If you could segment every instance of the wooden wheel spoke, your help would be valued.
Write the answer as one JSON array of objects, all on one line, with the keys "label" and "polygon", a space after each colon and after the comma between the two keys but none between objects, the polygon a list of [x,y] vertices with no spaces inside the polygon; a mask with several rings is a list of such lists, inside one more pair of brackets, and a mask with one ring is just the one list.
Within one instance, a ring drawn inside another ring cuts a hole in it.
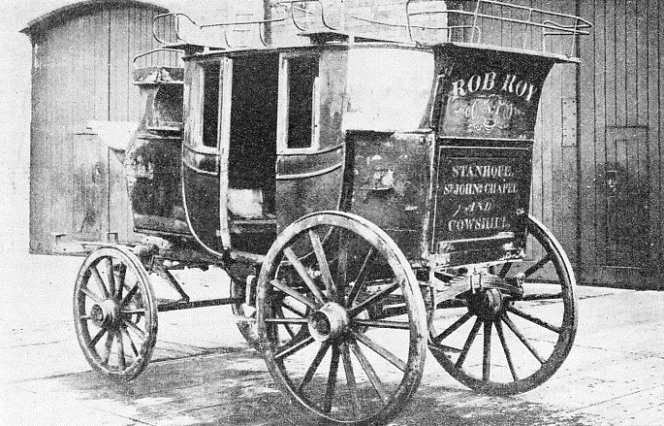
[{"label": "wooden wheel spoke", "polygon": [[355,316],[367,308],[368,306],[378,302],[396,290],[399,286],[399,282],[394,282],[386,288],[373,295],[365,300],[359,304],[352,307],[349,311],[349,316],[353,317]]},{"label": "wooden wheel spoke", "polygon": [[467,312],[439,335],[432,339],[434,344],[440,344],[443,340],[451,335],[455,331],[468,321],[468,320],[474,316],[471,312]]},{"label": "wooden wheel spoke", "polygon": [[333,280],[325,252],[319,236],[314,230],[310,230],[309,233],[310,238],[317,260],[323,282],[324,282],[328,298],[328,300],[335,300],[337,292],[336,286]]},{"label": "wooden wheel spoke", "polygon": [[301,338],[296,341],[292,341],[277,350],[275,355],[275,359],[282,359],[294,354],[299,351],[306,347],[310,344],[314,342],[314,338],[311,336],[307,336]]},{"label": "wooden wheel spoke", "polygon": [[120,304],[120,309],[124,308],[124,306],[137,294],[140,289],[138,283],[132,287],[122,300]]},{"label": "wooden wheel spoke", "polygon": [[116,286],[114,270],[113,264],[113,260],[111,257],[107,257],[105,262],[106,266],[106,272],[108,279],[109,293],[112,297],[116,295]]},{"label": "wooden wheel spoke", "polygon": [[116,339],[118,343],[118,361],[120,370],[125,370],[126,368],[126,362],[125,358],[124,345],[123,341],[122,336],[120,333],[116,333]]},{"label": "wooden wheel spoke", "polygon": [[336,275],[337,291],[337,302],[343,305],[346,286],[347,281],[348,255],[349,240],[347,231],[342,228],[338,231],[339,237],[338,255]]},{"label": "wooden wheel spoke", "polygon": [[540,326],[556,333],[560,334],[561,330],[560,327],[556,326],[545,321],[539,318],[533,316],[513,306],[508,306],[507,310],[531,322]]},{"label": "wooden wheel spoke", "polygon": [[267,323],[273,323],[282,325],[295,324],[301,325],[305,325],[309,322],[306,319],[302,318],[288,318],[280,317],[278,318],[266,318],[265,321]]},{"label": "wooden wheel spoke", "polygon": [[89,348],[94,350],[94,348],[101,338],[106,334],[107,330],[108,329],[102,328],[88,344]]},{"label": "wooden wheel spoke", "polygon": [[81,287],[80,291],[97,303],[102,303],[102,298],[100,297],[95,293],[90,290],[90,289]]},{"label": "wooden wheel spoke", "polygon": [[127,315],[145,315],[146,311],[146,310],[142,308],[138,308],[136,309],[122,309],[121,312],[122,314]]},{"label": "wooden wheel spoke", "polygon": [[533,301],[554,300],[558,300],[562,299],[562,292],[557,293],[546,293],[530,294],[526,294],[518,300],[522,301]]},{"label": "wooden wheel spoke", "polygon": [[122,262],[119,266],[119,271],[118,275],[119,281],[117,284],[117,299],[122,300],[123,295],[123,291],[126,284],[125,282],[126,278],[127,266],[123,263]]},{"label": "wooden wheel spoke", "polygon": [[366,256],[358,274],[354,281],[354,285],[349,294],[348,299],[346,306],[348,307],[353,306],[356,302],[357,298],[364,286],[364,283],[366,276],[370,269],[374,258],[377,252],[373,246],[372,246]]},{"label": "wooden wheel spoke", "polygon": [[141,329],[134,323],[133,322],[126,319],[123,319],[123,323],[130,329],[136,333],[141,340],[145,341],[146,337],[145,331]]},{"label": "wooden wheel spoke", "polygon": [[289,261],[293,266],[302,280],[309,289],[319,303],[324,303],[325,299],[323,295],[320,290],[309,275],[306,269],[303,265],[290,247],[286,247],[283,251]]},{"label": "wooden wheel spoke", "polygon": [[406,363],[404,362],[395,355],[382,346],[378,344],[368,337],[366,334],[355,331],[353,331],[354,337],[370,349],[385,359],[400,370],[400,371],[405,372],[407,367]]},{"label": "wooden wheel spoke", "polygon": [[545,256],[524,272],[525,277],[528,277],[539,270],[552,260],[552,258],[548,252]]},{"label": "wooden wheel spoke", "polygon": [[481,320],[478,318],[472,328],[464,344],[464,346],[454,366],[459,369],[461,368],[467,356],[481,325]]},{"label": "wooden wheel spoke", "polygon": [[502,326],[502,322],[498,321],[495,324],[495,325],[503,350],[505,354],[508,365],[514,381],[518,381],[519,380],[512,358],[511,353],[505,339],[504,332]]},{"label": "wooden wheel spoke", "polygon": [[90,268],[91,273],[98,287],[101,291],[104,298],[106,299],[109,297],[109,293],[103,280],[96,266],[97,265],[92,265]]},{"label": "wooden wheel spoke", "polygon": [[389,397],[385,388],[369,361],[363,353],[360,348],[356,341],[352,341],[351,346],[351,350],[355,355],[368,378],[374,388],[378,394],[383,404],[387,404],[389,400]]},{"label": "wooden wheel spoke", "polygon": [[301,317],[305,317],[306,315],[306,311],[303,312],[302,310],[298,309],[299,307],[294,306],[289,298],[284,298],[281,305],[284,308],[297,315]]},{"label": "wooden wheel spoke", "polygon": [[542,365],[546,362],[537,351],[530,343],[524,335],[520,331],[507,315],[505,313],[502,317],[503,322],[505,322],[511,330],[524,345],[531,353]]},{"label": "wooden wheel spoke", "polygon": [[306,320],[302,318],[292,319],[286,319],[283,314],[282,310],[277,310],[277,318],[270,319],[266,319],[266,322],[270,322],[279,324],[283,325],[292,340],[296,334],[291,328],[291,324],[295,323],[302,324],[306,324]]},{"label": "wooden wheel spoke", "polygon": [[343,362],[347,385],[350,395],[352,403],[354,417],[358,417],[361,412],[361,408],[359,402],[357,391],[357,385],[351,358],[349,350],[348,343],[344,342],[342,345],[342,360]]},{"label": "wooden wheel spoke", "polygon": [[318,351],[314,359],[308,368],[302,380],[297,388],[297,393],[301,392],[307,384],[309,384],[321,363],[327,352],[330,346],[329,341],[325,341],[321,346]]},{"label": "wooden wheel spoke", "polygon": [[305,305],[314,310],[316,309],[316,305],[308,299],[306,297],[287,285],[282,283],[278,280],[270,280],[270,284],[274,287],[280,290]]},{"label": "wooden wheel spoke", "polygon": [[409,330],[411,325],[407,322],[399,321],[371,320],[359,319],[353,319],[353,324],[357,326],[368,327],[382,328],[395,329],[402,329]]},{"label": "wooden wheel spoke", "polygon": [[461,353],[462,349],[447,345],[439,345],[435,346],[430,347],[435,350],[443,351],[444,352],[448,352]]},{"label": "wooden wheel spoke", "polygon": [[101,359],[102,363],[102,364],[107,365],[109,361],[112,350],[112,346],[115,335],[116,334],[110,331],[107,334],[107,336],[105,346],[105,352],[103,358]]},{"label": "wooden wheel spoke", "polygon": [[332,354],[329,373],[328,378],[324,400],[323,407],[323,412],[328,413],[331,411],[335,390],[337,379],[338,368],[340,357],[340,351],[337,345],[332,345]]},{"label": "wooden wheel spoke", "polygon": [[484,381],[490,381],[491,357],[491,344],[492,322],[490,321],[484,321],[484,337],[483,360],[483,374],[482,376]]},{"label": "wooden wheel spoke", "polygon": [[125,328],[121,328],[121,333],[126,337],[135,356],[138,357],[139,353],[137,348],[131,336]]}]

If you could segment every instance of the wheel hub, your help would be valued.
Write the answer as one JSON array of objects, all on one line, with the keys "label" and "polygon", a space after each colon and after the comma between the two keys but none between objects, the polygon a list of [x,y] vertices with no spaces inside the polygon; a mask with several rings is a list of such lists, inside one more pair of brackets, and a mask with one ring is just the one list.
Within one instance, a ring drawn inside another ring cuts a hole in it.
[{"label": "wheel hub", "polygon": [[117,325],[119,317],[119,305],[111,300],[107,300],[93,305],[90,311],[90,317],[93,324],[98,327],[103,328],[111,327]]},{"label": "wheel hub", "polygon": [[494,320],[499,317],[503,309],[504,303],[504,297],[500,290],[496,288],[488,288],[478,293],[471,298],[469,302],[469,309],[481,319],[484,320]]},{"label": "wheel hub", "polygon": [[311,336],[317,341],[322,342],[337,338],[342,335],[347,328],[349,323],[348,315],[345,309],[340,304],[329,302],[324,305],[310,316],[308,322],[308,329]]}]

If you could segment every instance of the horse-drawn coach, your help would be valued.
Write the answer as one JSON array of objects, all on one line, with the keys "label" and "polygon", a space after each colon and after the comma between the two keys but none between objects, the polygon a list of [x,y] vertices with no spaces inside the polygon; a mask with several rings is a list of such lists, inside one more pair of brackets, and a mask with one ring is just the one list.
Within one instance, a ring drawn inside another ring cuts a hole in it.
[{"label": "horse-drawn coach", "polygon": [[[158,16],[176,24],[176,39],[164,41],[164,53],[181,57],[183,67],[152,66],[136,68],[135,83],[146,95],[145,117],[122,155],[136,231],[153,237],[154,244],[124,245],[100,243],[86,258],[75,282],[74,313],[77,334],[85,357],[96,370],[127,381],[136,378],[149,363],[157,337],[157,312],[225,304],[232,305],[244,338],[263,355],[274,380],[293,401],[316,416],[336,424],[384,424],[398,414],[420,385],[427,351],[456,379],[479,392],[504,395],[529,391],[552,377],[572,348],[577,325],[575,277],[565,253],[552,234],[530,213],[533,148],[539,101],[547,74],[556,63],[579,61],[575,57],[546,50],[546,43],[558,36],[575,39],[591,25],[579,17],[490,1],[465,2],[457,9],[439,7],[443,2],[404,1],[402,14],[389,23],[351,15],[341,7],[326,11],[327,1],[302,0],[270,2],[271,16],[255,21],[198,25],[180,13]],[[178,281],[178,269],[212,267],[224,268],[231,280],[231,293],[224,299],[192,300]],[[490,20],[517,26],[542,42],[542,49],[505,48],[483,43],[481,24]],[[261,36],[258,45],[235,45],[229,40],[237,28],[252,28]],[[157,276],[169,283],[180,297],[171,301],[157,297],[150,281]],[[267,30],[291,27],[300,42]],[[510,17],[485,12],[487,7],[510,8]],[[390,28],[390,37],[380,37],[383,26]],[[446,25],[431,25],[433,17]]]}]

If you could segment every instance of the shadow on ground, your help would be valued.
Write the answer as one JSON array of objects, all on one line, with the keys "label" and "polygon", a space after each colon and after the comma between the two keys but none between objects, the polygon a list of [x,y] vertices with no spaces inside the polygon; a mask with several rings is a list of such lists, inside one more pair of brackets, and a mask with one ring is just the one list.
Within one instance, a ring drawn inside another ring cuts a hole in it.
[{"label": "shadow on ground", "polygon": [[[289,403],[286,397],[276,389],[261,357],[249,348],[233,351],[223,351],[178,359],[153,362],[141,376],[129,383],[114,381],[92,372],[85,372],[47,378],[24,383],[34,391],[60,393],[89,409],[99,412],[104,412],[127,419],[127,424],[172,425],[256,425],[275,426],[320,424],[319,419],[305,413]],[[542,405],[526,402],[516,397],[492,397],[477,394],[469,390],[454,389],[435,383],[436,377],[426,377],[411,402],[390,424],[396,426],[415,425],[419,426],[448,425],[454,426],[487,425],[529,426],[534,425],[577,425],[598,424],[596,419],[545,409]]]}]

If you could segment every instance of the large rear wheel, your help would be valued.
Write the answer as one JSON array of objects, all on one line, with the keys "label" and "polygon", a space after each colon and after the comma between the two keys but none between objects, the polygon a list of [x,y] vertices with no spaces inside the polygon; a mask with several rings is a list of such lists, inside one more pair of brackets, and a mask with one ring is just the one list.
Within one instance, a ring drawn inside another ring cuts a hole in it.
[{"label": "large rear wheel", "polygon": [[[527,221],[528,248],[526,260],[491,265],[487,272],[479,276],[482,285],[474,291],[466,291],[452,299],[436,301],[437,306],[431,318],[429,327],[431,352],[443,368],[459,381],[473,389],[487,394],[504,395],[521,393],[535,388],[550,378],[562,364],[572,347],[577,327],[577,302],[575,292],[575,279],[569,260],[551,232],[531,216]],[[447,271],[450,281],[464,280],[467,268]]]},{"label": "large rear wheel", "polygon": [[[358,216],[339,212],[323,212],[304,217],[286,228],[270,249],[262,268],[258,284],[258,332],[267,366],[275,380],[296,404],[318,417],[334,424],[373,424],[387,422],[409,401],[420,383],[426,351],[426,315],[421,293],[410,265],[393,241],[376,226]],[[387,312],[399,312],[398,316],[387,319]]]}]

